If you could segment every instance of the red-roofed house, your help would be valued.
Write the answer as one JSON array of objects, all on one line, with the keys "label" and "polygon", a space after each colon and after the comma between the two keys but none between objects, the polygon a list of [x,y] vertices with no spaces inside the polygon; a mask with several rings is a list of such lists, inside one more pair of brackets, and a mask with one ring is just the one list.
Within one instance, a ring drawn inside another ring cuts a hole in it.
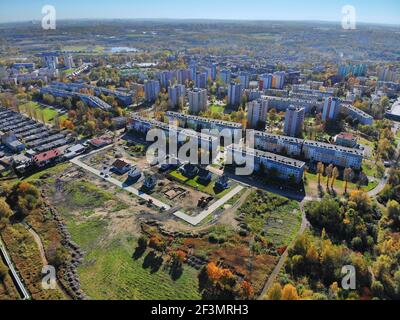
[{"label": "red-roofed house", "polygon": [[62,155],[64,154],[64,151],[59,149],[55,149],[35,155],[32,159],[35,165],[39,167],[42,167],[57,159]]},{"label": "red-roofed house", "polygon": [[98,137],[100,138],[95,138],[90,140],[89,143],[95,148],[101,148],[106,146],[112,143],[112,140],[110,138],[106,137]]},{"label": "red-roofed house", "polygon": [[351,148],[353,148],[356,146],[357,142],[357,137],[354,135],[350,133],[340,133],[334,138],[336,143],[336,144]]}]

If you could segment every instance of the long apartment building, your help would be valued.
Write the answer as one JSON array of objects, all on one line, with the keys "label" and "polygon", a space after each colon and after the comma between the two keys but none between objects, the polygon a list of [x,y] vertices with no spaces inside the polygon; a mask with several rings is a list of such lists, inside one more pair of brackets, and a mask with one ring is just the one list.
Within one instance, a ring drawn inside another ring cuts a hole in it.
[{"label": "long apartment building", "polygon": [[112,95],[116,97],[120,102],[126,106],[131,105],[133,102],[132,95],[128,94],[128,93],[116,90],[109,89],[107,88],[94,86],[85,84],[86,83],[69,83],[53,82],[51,85],[54,87],[56,87],[64,90],[77,92],[83,89],[85,89],[93,91],[95,95],[98,95],[103,94],[109,96],[107,95]]},{"label": "long apartment building", "polygon": [[195,132],[194,130],[186,129],[182,128],[178,126],[166,124],[166,123],[138,116],[133,116],[129,121],[127,127],[129,131],[133,131],[140,134],[145,135],[152,129],[160,129],[165,132],[167,137],[171,135],[178,137],[179,144],[184,144],[187,139],[194,137],[198,139],[199,144],[200,148],[208,147],[208,151],[216,151],[219,145],[219,140],[217,137],[201,133]]},{"label": "long apartment building", "polygon": [[349,148],[337,145],[308,140],[304,140],[302,152],[304,157],[309,160],[315,162],[322,162],[328,164],[332,164],[336,166],[357,169],[357,170],[361,169],[363,158],[363,151],[357,149]]},{"label": "long apartment building", "polygon": [[300,157],[302,153],[302,148],[304,140],[292,137],[276,135],[265,132],[258,131],[254,131],[254,148],[263,150],[275,153],[286,154],[293,157]]},{"label": "long apartment building", "polygon": [[258,131],[254,131],[254,148],[270,152],[284,154],[297,158],[302,158],[309,161],[316,162],[322,162],[326,164],[332,164],[341,167],[347,167],[359,170],[361,169],[363,157],[363,151],[360,150],[332,144],[283,136],[275,135]]},{"label": "long apartment building", "polygon": [[246,147],[242,147],[238,145],[231,145],[226,148],[228,154],[231,156],[234,161],[240,161],[240,159],[246,159],[246,163],[254,163],[254,171],[259,173],[263,170],[266,170],[267,172],[261,172],[267,175],[269,171],[273,170],[276,172],[277,178],[284,180],[290,179],[292,177],[297,184],[302,181],[304,173],[305,163],[300,161],[275,154]]},{"label": "long apartment building", "polygon": [[202,129],[217,130],[220,132],[224,130],[230,131],[233,137],[239,137],[242,132],[243,128],[242,124],[232,122],[206,118],[198,116],[188,115],[180,113],[168,111],[165,115],[170,122],[177,122],[180,127],[192,129],[196,131],[201,131]]},{"label": "long apartment building", "polygon": [[315,99],[302,99],[291,97],[266,96],[263,96],[263,98],[268,100],[268,104],[270,109],[274,108],[278,111],[286,111],[291,105],[300,106],[305,108],[306,113],[309,113],[312,109],[314,106],[317,110],[318,111],[322,111],[322,110],[324,106],[324,102],[323,101],[319,101]]},{"label": "long apartment building", "polygon": [[60,89],[57,87],[47,86],[49,87],[44,87],[40,89],[41,94],[50,94],[54,96],[55,97],[60,97],[64,98],[71,97],[71,98],[76,97],[80,98],[83,102],[94,108],[98,108],[104,111],[108,112],[112,110],[112,106],[111,106],[107,103],[99,98],[95,96],[87,95],[89,94],[84,94],[77,92],[73,92],[65,90]]},{"label": "long apartment building", "polygon": [[357,108],[352,105],[348,104],[342,104],[341,107],[341,112],[344,114],[349,116],[354,119],[359,121],[360,124],[365,125],[372,125],[374,121],[373,117],[372,116]]}]

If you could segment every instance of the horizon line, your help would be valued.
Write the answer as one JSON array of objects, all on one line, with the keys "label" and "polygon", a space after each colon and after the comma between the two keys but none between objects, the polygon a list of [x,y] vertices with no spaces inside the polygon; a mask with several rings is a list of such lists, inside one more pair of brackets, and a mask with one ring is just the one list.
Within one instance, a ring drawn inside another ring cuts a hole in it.
[{"label": "horizon line", "polygon": [[[61,21],[78,21],[110,21],[114,20],[121,21],[205,21],[228,22],[293,22],[322,23],[341,24],[341,21],[335,20],[327,20],[307,19],[303,20],[299,19],[248,19],[233,18],[231,19],[225,18],[153,18],[124,18],[108,17],[104,18],[98,17],[100,18],[61,18],[56,20]],[[400,23],[396,24],[394,23],[374,22],[360,21],[356,24],[367,25],[374,25],[385,26],[400,27]],[[40,22],[40,19],[30,19],[32,20],[0,21],[0,25],[8,24],[27,23]]]}]

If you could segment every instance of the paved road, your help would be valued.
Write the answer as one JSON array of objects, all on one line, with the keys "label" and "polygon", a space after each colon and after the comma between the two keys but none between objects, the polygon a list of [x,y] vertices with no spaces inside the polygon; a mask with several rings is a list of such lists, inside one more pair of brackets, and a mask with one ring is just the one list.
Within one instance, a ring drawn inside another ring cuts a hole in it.
[{"label": "paved road", "polygon": [[200,213],[199,215],[192,217],[180,211],[179,211],[173,214],[194,226],[198,225],[199,224],[210,215],[232,198],[237,194],[241,192],[244,188],[243,186],[238,186],[235,188],[223,197],[214,203],[206,210]]},{"label": "paved road", "polygon": [[24,300],[28,300],[30,299],[30,295],[28,291],[25,287],[12,262],[6,250],[6,248],[1,239],[0,237],[0,250],[3,257],[11,273],[11,275],[13,279],[18,287],[18,291],[19,291],[23,299]]},{"label": "paved road", "polygon": [[170,210],[171,208],[169,205],[165,204],[158,200],[130,186],[127,186],[122,182],[114,178],[110,177],[106,178],[102,176],[100,171],[80,161],[81,157],[77,157],[79,158],[72,159],[70,162],[103,179],[139,197],[147,201],[151,201],[155,206],[159,208],[163,208],[166,210]]},{"label": "paved road", "polygon": [[[369,192],[368,193],[370,197],[375,197],[381,193],[385,187],[388,182],[389,178],[388,177],[390,173],[390,168],[389,168],[385,170],[384,176],[380,181],[377,187]],[[398,126],[398,125],[396,122],[393,128],[393,131],[395,135],[397,134]],[[400,141],[397,146],[396,153],[399,154],[400,152]]]}]

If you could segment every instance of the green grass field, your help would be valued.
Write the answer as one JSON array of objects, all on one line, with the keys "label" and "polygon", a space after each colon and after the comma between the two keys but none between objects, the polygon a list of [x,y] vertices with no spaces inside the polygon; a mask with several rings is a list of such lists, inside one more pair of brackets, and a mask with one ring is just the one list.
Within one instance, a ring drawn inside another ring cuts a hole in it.
[{"label": "green grass field", "polygon": [[81,223],[69,221],[68,226],[74,241],[78,243],[86,253],[84,261],[78,270],[83,290],[93,299],[100,300],[106,299],[115,300],[177,300],[181,299],[188,300],[193,300],[202,298],[198,292],[198,271],[185,265],[182,276],[176,281],[172,280],[171,276],[163,269],[164,265],[156,272],[144,267],[144,262],[148,252],[144,253],[141,257],[135,260],[133,254],[137,246],[136,240],[133,236],[125,234],[109,239],[107,230],[108,224],[103,220],[94,220]]},{"label": "green grass field", "polygon": [[[49,123],[53,122],[54,118],[58,116],[58,112],[56,110],[48,108],[44,108],[39,105],[39,103],[31,101],[22,105],[20,105],[20,110],[25,113],[29,115],[31,115],[37,120],[41,122]],[[61,122],[68,117],[65,116],[61,116],[60,118],[60,122]]]},{"label": "green grass field", "polygon": [[259,235],[264,233],[265,237],[277,247],[287,245],[296,235],[300,227],[301,221],[301,212],[298,203],[295,201],[266,192],[258,191],[260,192],[253,192],[239,210],[238,213],[244,213],[244,221],[255,235]]},{"label": "green grass field", "polygon": [[62,163],[55,166],[39,172],[35,173],[27,178],[26,181],[31,182],[35,182],[33,181],[38,180],[45,176],[47,181],[51,182],[52,176],[60,173],[68,169],[71,165],[71,164],[67,162],[68,163]]},{"label": "green grass field", "polygon": [[75,181],[67,186],[68,191],[70,200],[74,206],[87,209],[100,207],[104,205],[104,203],[110,200],[113,200],[114,198],[111,194],[103,190],[88,182],[82,181]]},{"label": "green grass field", "polygon": [[219,193],[216,193],[214,189],[215,183],[215,181],[211,181],[207,186],[198,183],[198,176],[193,179],[189,179],[181,174],[178,170],[176,170],[172,172],[171,171],[170,175],[175,178],[177,179],[184,184],[185,184],[201,192],[203,192],[215,197],[220,198],[224,196],[232,190],[234,186],[232,185],[227,189]]},{"label": "green grass field", "polygon": [[210,104],[209,109],[212,113],[224,113],[225,108],[224,106],[216,105],[211,105]]}]

